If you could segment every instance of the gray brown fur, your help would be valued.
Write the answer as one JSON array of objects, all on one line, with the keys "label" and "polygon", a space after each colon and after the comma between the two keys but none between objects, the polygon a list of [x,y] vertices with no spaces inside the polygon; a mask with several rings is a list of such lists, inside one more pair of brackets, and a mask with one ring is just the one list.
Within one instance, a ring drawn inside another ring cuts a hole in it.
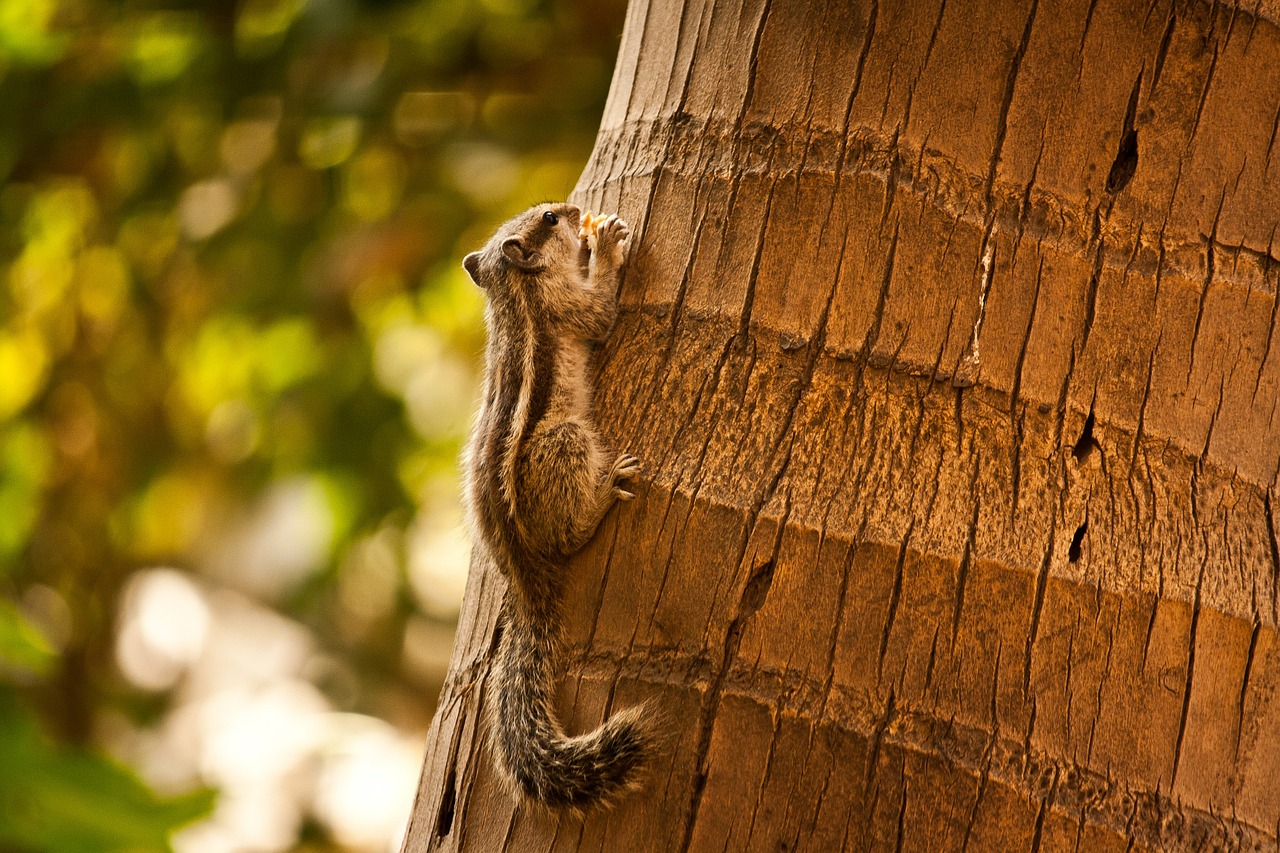
[{"label": "gray brown fur", "polygon": [[[615,321],[617,277],[629,247],[629,227],[614,215],[603,221],[591,241],[579,240],[580,210],[569,204],[538,205],[502,225],[482,250],[468,255],[463,264],[471,278],[486,291],[488,339],[483,402],[466,452],[467,500],[476,547],[506,575],[509,585],[500,616],[502,631],[488,698],[493,749],[499,772],[517,794],[547,806],[583,810],[634,786],[649,749],[650,737],[639,707],[615,715],[595,732],[567,737],[554,712],[554,678],[561,652],[562,602],[566,559],[589,540],[613,502],[634,497],[619,484],[639,472],[637,460],[626,454],[610,458],[592,421],[589,364],[592,345],[605,337]],[[549,212],[559,220],[553,226],[544,218]]]}]

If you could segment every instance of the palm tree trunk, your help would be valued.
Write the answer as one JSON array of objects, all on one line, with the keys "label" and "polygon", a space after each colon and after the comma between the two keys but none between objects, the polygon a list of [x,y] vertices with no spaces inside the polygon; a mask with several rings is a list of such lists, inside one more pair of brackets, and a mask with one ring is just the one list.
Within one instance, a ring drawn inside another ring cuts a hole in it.
[{"label": "palm tree trunk", "polygon": [[480,710],[502,581],[473,571],[453,662],[430,738],[406,850],[694,850],[1275,848],[1280,815],[1280,651],[1277,628],[1280,342],[1276,342],[1280,153],[1271,161],[1280,115],[1280,37],[1275,8],[1113,0],[904,3],[788,0],[632,0],[608,106],[576,199],[636,223],[639,239],[620,294],[624,315],[602,354],[598,406],[605,435],[648,466],[638,500],[615,511],[577,562],[570,596],[572,657],[562,682],[560,710],[571,732],[591,729],[613,710],[649,700],[671,735],[642,792],[586,819],[516,807],[494,781]]}]

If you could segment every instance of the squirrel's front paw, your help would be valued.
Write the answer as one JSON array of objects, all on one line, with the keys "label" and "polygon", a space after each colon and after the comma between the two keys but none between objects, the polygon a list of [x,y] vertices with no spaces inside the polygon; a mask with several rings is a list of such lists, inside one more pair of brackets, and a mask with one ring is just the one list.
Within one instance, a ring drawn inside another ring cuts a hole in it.
[{"label": "squirrel's front paw", "polygon": [[615,214],[604,217],[593,217],[589,214],[583,228],[589,249],[597,258],[606,260],[620,266],[626,259],[630,246],[630,226]]},{"label": "squirrel's front paw", "polygon": [[621,488],[619,484],[631,479],[640,473],[641,467],[639,460],[628,454],[622,454],[616,459],[610,474],[610,481],[615,495],[619,500],[628,501],[635,497],[634,493]]}]

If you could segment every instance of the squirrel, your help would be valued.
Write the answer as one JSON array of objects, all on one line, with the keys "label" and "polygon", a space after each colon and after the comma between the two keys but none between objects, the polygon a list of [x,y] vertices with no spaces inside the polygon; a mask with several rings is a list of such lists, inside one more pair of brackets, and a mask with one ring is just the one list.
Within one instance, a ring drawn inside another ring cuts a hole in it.
[{"label": "squirrel", "polygon": [[464,456],[466,501],[475,545],[481,559],[492,561],[509,581],[499,616],[501,634],[487,698],[492,748],[499,774],[514,794],[545,806],[581,812],[636,786],[652,742],[643,706],[620,711],[589,735],[567,736],[555,715],[553,681],[562,647],[564,567],[568,557],[587,543],[614,502],[635,497],[620,485],[640,472],[639,460],[625,453],[611,459],[593,423],[588,364],[593,344],[603,340],[615,322],[617,279],[630,245],[630,227],[615,215],[596,219],[570,204],[539,204],[503,224],[482,250],[467,255],[462,266],[485,294],[488,337],[482,403]]}]

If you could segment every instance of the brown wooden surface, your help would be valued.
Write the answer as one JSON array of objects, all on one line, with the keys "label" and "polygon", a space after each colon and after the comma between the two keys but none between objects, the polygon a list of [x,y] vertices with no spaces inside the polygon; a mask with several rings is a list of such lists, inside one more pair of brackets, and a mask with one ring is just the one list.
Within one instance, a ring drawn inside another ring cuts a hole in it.
[{"label": "brown wooden surface", "polygon": [[1280,647],[1276,633],[1280,370],[1275,243],[1280,205],[1280,28],[1235,6],[1082,0],[1058,3],[633,0],[600,137],[575,199],[631,220],[639,237],[622,291],[623,316],[603,354],[598,404],[604,433],[647,464],[637,501],[618,508],[578,560],[570,596],[572,655],[561,687],[561,713],[572,732],[593,728],[610,710],[649,700],[672,735],[641,793],[586,819],[519,809],[496,787],[479,719],[501,580],[473,571],[449,679],[431,735],[407,850],[1275,849],[1280,818]]}]

